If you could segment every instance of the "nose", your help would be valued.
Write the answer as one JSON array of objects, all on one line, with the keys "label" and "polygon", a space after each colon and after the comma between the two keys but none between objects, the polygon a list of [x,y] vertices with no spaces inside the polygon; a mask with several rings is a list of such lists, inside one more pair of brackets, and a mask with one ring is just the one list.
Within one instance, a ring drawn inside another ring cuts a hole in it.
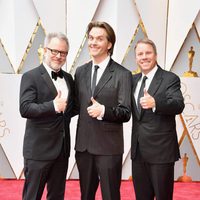
[{"label": "nose", "polygon": [[91,44],[93,45],[97,43],[97,38],[96,40],[95,38],[91,40],[90,43]]},{"label": "nose", "polygon": [[144,53],[142,56],[142,60],[143,59],[147,58],[147,54]]},{"label": "nose", "polygon": [[60,52],[57,52],[59,53],[55,56],[58,58],[62,57],[61,56]]}]

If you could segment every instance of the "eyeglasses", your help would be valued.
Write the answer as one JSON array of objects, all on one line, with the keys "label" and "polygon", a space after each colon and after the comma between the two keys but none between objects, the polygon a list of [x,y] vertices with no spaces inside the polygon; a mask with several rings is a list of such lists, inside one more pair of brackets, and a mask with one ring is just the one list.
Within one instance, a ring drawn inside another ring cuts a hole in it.
[{"label": "eyeglasses", "polygon": [[57,49],[53,49],[46,47],[46,49],[50,50],[52,54],[52,55],[56,56],[59,52],[60,54],[61,57],[66,57],[68,53],[68,52],[56,50]]}]

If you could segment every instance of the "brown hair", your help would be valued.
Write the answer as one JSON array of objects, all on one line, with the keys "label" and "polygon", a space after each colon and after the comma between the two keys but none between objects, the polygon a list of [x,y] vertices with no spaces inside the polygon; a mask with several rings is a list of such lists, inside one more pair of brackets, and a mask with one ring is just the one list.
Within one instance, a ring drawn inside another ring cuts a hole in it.
[{"label": "brown hair", "polygon": [[113,29],[108,23],[104,22],[97,21],[93,21],[89,23],[87,29],[87,36],[89,36],[89,33],[93,27],[97,27],[105,29],[105,30],[107,33],[107,38],[110,43],[111,41],[112,46],[108,51],[110,54],[111,57],[113,53],[114,46],[116,39],[115,33]]},{"label": "brown hair", "polygon": [[151,40],[147,38],[143,38],[143,39],[138,40],[135,46],[134,50],[136,50],[136,49],[138,45],[138,44],[143,43],[143,44],[147,44],[151,45],[153,49],[155,54],[157,55],[157,49],[155,43]]}]

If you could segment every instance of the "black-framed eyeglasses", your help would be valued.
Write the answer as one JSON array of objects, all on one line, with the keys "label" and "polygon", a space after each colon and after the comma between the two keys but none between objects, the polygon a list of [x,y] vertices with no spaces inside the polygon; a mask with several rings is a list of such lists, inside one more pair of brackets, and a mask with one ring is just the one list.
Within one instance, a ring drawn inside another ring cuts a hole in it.
[{"label": "black-framed eyeglasses", "polygon": [[68,53],[68,52],[56,50],[57,49],[53,49],[46,47],[46,49],[50,50],[52,54],[52,55],[56,56],[59,52],[60,54],[61,57],[66,57]]}]

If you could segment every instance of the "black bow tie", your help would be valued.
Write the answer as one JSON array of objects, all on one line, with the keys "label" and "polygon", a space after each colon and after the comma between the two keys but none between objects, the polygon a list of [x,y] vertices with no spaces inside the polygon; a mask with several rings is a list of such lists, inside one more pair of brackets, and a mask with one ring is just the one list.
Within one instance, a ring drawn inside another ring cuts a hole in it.
[{"label": "black bow tie", "polygon": [[57,72],[51,71],[52,79],[57,80],[57,77],[63,78],[63,71],[61,70]]}]

